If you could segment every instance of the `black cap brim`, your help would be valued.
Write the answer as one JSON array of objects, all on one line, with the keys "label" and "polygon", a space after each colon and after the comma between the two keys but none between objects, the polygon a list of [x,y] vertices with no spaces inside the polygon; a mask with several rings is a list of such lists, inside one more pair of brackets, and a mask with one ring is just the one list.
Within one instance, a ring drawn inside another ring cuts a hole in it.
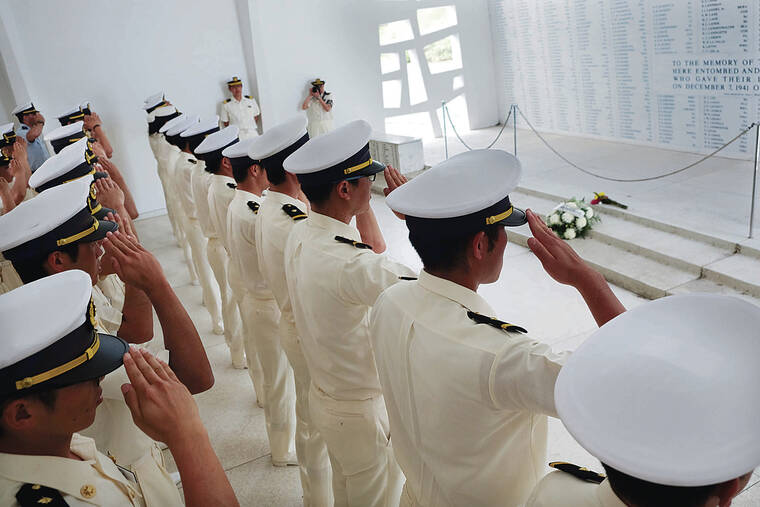
[{"label": "black cap brim", "polygon": [[344,179],[348,180],[352,180],[373,175],[385,170],[386,166],[378,161],[372,160],[372,162],[366,167],[352,174],[348,177]]},{"label": "black cap brim", "polygon": [[116,370],[123,365],[123,355],[128,352],[129,346],[125,341],[115,336],[99,333],[99,348],[91,358],[75,368],[53,378],[24,390],[24,394],[31,394],[37,392],[66,387],[100,378]]},{"label": "black cap brim", "polygon": [[93,214],[94,217],[100,221],[101,227],[103,223],[103,221],[107,221],[106,216],[110,213],[116,214],[116,211],[110,208],[105,207],[101,205],[101,209],[97,212]]},{"label": "black cap brim", "polygon": [[99,222],[98,229],[81,240],[82,243],[88,243],[97,241],[105,238],[108,232],[116,232],[118,229],[118,223],[106,220],[102,220],[98,219]]},{"label": "black cap brim", "polygon": [[521,209],[514,207],[512,213],[506,218],[496,223],[497,225],[501,225],[509,227],[515,227],[523,225],[527,223],[527,216],[525,212]]},{"label": "black cap brim", "polygon": [[76,368],[65,374],[60,376],[61,380],[66,381],[66,385],[70,385],[98,378],[112,372],[120,367],[123,363],[123,355],[128,352],[129,346],[125,341],[113,335],[99,334],[100,345],[98,350],[92,358]]}]

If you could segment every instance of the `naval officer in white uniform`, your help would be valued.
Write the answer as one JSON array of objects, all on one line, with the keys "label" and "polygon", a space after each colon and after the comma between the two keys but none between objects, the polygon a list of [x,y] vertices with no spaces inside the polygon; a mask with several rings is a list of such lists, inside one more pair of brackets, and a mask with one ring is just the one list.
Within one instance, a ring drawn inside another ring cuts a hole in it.
[{"label": "naval officer in white uniform", "polygon": [[[502,150],[474,150],[452,157],[389,194],[386,202],[394,211],[405,215],[410,241],[422,259],[424,269],[417,280],[403,282],[386,290],[376,301],[371,318],[371,336],[390,423],[397,459],[407,479],[401,504],[427,506],[522,506],[544,470],[547,441],[547,416],[556,416],[553,396],[555,380],[567,356],[530,337],[516,314],[508,316],[509,322],[497,320],[493,308],[477,293],[478,285],[496,282],[500,276],[507,239],[506,227],[526,224],[526,213],[512,205],[509,195],[519,183],[521,171],[519,160]],[[539,236],[542,244],[558,255],[547,268],[548,273],[565,272],[558,280],[575,286],[583,294],[600,324],[624,311],[602,276],[587,267],[560,238]]]},{"label": "naval officer in white uniform", "polygon": [[239,128],[239,136],[241,140],[252,138],[258,136],[258,127],[257,123],[260,119],[261,115],[259,107],[255,99],[250,95],[243,95],[242,90],[242,81],[236,76],[226,83],[233,97],[225,99],[221,106],[220,119],[224,127],[231,126],[235,126]]},{"label": "naval officer in white uniform", "polygon": [[567,430],[586,450],[601,461],[607,477],[567,463],[550,464],[560,470],[550,473],[537,485],[527,505],[531,507],[645,507],[686,506],[703,507],[726,506],[745,488],[760,460],[760,440],[757,435],[760,406],[753,401],[760,397],[756,359],[760,356],[760,308],[738,298],[709,294],[676,295],[646,303],[617,317],[590,336],[571,356],[557,378],[555,393],[556,408]]},{"label": "naval officer in white uniform", "polygon": [[360,119],[309,141],[286,159],[283,165],[286,171],[296,174],[312,208],[308,218],[295,225],[288,238],[284,253],[286,277],[297,328],[311,375],[310,407],[312,418],[326,443],[332,467],[335,506],[385,506],[397,504],[404,478],[395,461],[389,439],[388,421],[369,337],[368,316],[378,295],[402,277],[416,276],[409,268],[372,251],[372,245],[360,242],[363,237],[350,223],[370,214],[370,188],[376,174],[387,168],[371,159],[369,151],[370,125]]}]

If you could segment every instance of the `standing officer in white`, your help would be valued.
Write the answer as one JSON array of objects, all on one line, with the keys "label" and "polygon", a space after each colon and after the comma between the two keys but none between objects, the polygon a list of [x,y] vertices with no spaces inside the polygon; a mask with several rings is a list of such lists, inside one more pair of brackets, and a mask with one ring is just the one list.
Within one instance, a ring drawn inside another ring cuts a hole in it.
[{"label": "standing officer in white", "polygon": [[261,116],[259,107],[255,99],[251,95],[242,95],[242,81],[236,76],[226,83],[233,97],[224,101],[221,105],[221,109],[220,118],[224,127],[232,125],[239,127],[239,136],[241,140],[252,138],[258,136],[258,128],[257,123]]},{"label": "standing officer in white", "polygon": [[[201,118],[194,116],[187,121],[169,128],[165,133],[167,141],[179,148],[181,152],[175,167],[174,178],[174,185],[177,192],[177,199],[184,212],[185,224],[185,230],[193,259],[201,286],[203,295],[203,303],[211,317],[213,332],[219,335],[223,334],[220,290],[216,281],[206,253],[207,240],[203,232],[192,188],[192,175],[203,162],[196,159],[191,150],[189,140],[194,139],[202,139],[204,134],[200,133],[195,136],[183,137],[183,133],[198,126]],[[215,124],[212,128],[218,128]]]},{"label": "standing officer in white", "polygon": [[760,355],[760,308],[734,297],[709,294],[676,295],[650,302],[624,313],[596,331],[570,357],[558,376],[555,389],[557,412],[571,435],[603,464],[607,477],[564,462],[550,464],[560,470],[548,474],[536,487],[527,505],[531,507],[664,507],[668,506],[725,507],[745,488],[760,460],[760,440],[756,431],[760,414],[757,360]]},{"label": "standing officer in white", "polygon": [[188,115],[177,112],[176,116],[165,122],[159,129],[159,159],[163,161],[164,171],[164,190],[167,203],[171,200],[174,211],[174,216],[181,234],[180,243],[189,270],[191,283],[195,285],[199,285],[199,280],[196,267],[193,259],[191,249],[185,228],[186,218],[184,208],[179,199],[175,183],[176,179],[176,166],[181,152],[179,148],[168,141],[166,133],[168,129],[181,123],[186,125],[189,119],[198,122],[198,117],[193,118]]},{"label": "standing officer in white", "polygon": [[[388,289],[376,301],[371,318],[371,337],[388,412],[396,457],[407,479],[401,504],[428,506],[521,506],[544,471],[547,440],[547,416],[556,416],[553,397],[555,380],[566,357],[529,337],[523,327],[493,319],[494,311],[476,291],[479,285],[496,282],[501,272],[507,237],[504,227],[525,224],[527,214],[512,205],[508,196],[520,182],[520,162],[502,150],[476,150],[457,155],[424,173],[388,196],[387,203],[394,211],[405,215],[410,239],[425,266],[417,281],[404,282]],[[600,325],[624,310],[602,276],[587,266],[560,238],[544,232],[539,219],[527,212],[535,238],[528,243],[555,280],[577,287]]]},{"label": "standing officer in white", "polygon": [[275,298],[281,312],[278,326],[281,345],[293,370],[296,400],[296,425],[295,444],[300,470],[300,476],[305,506],[329,506],[333,504],[330,463],[325,444],[310,415],[308,399],[311,380],[310,374],[297,332],[285,276],[284,251],[288,235],[296,223],[307,218],[308,206],[296,176],[284,170],[282,164],[287,157],[308,141],[305,116],[297,116],[270,129],[262,135],[249,152],[249,156],[259,161],[266,173],[270,186],[258,212],[255,243],[259,261],[259,268]]},{"label": "standing officer in white", "polygon": [[221,314],[221,307],[219,291],[206,255],[205,239],[198,222],[196,209],[192,194],[191,177],[192,170],[197,164],[196,158],[188,151],[186,138],[182,138],[180,134],[199,123],[200,119],[198,115],[183,114],[164,125],[160,130],[164,135],[166,141],[176,153],[176,158],[171,175],[171,186],[175,195],[183,229],[190,249],[191,259],[197,275],[197,279],[201,286],[203,295],[203,302],[210,314],[214,333],[223,334]]},{"label": "standing officer in white", "polygon": [[270,185],[259,161],[248,157],[250,145],[263,141],[266,135],[233,144],[221,152],[224,157],[222,164],[230,164],[237,187],[227,215],[228,240],[230,244],[230,279],[236,272],[242,284],[238,301],[244,330],[243,340],[250,373],[256,367],[262,372],[265,401],[264,408],[273,465],[278,466],[297,465],[294,449],[295,417],[295,391],[292,372],[281,346],[277,325],[280,315],[277,303],[260,270],[255,238],[257,215],[262,199],[262,192]]},{"label": "standing officer in white", "polygon": [[[360,232],[349,224],[356,215],[357,222],[370,214],[370,196],[371,180],[386,167],[371,159],[369,152],[370,125],[362,120],[353,122],[308,142],[284,161],[285,170],[296,174],[312,207],[309,217],[293,227],[285,247],[285,271],[297,328],[311,375],[310,408],[313,419],[327,445],[333,472],[333,490],[336,506],[397,506],[404,478],[394,459],[389,440],[388,421],[369,337],[368,320],[370,310],[380,292],[399,281],[400,276],[415,276],[411,270],[372,252],[372,246],[360,242]],[[384,173],[391,186],[398,181],[399,174],[389,168]]]},{"label": "standing officer in white", "polygon": [[302,104],[301,108],[307,112],[308,122],[308,132],[311,139],[327,133],[333,129],[333,115],[332,111],[334,103],[334,98],[331,92],[326,92],[324,89],[325,82],[318,78],[311,82],[311,86],[309,94]]},{"label": "standing officer in white", "polygon": [[[231,126],[209,135],[195,148],[194,153],[204,161],[204,171],[207,175],[206,195],[211,235],[207,244],[208,256],[220,287],[226,340],[230,349],[232,364],[234,368],[242,369],[246,367],[245,356],[241,333],[242,327],[237,301],[230,284],[234,285],[234,291],[239,292],[240,288],[239,284],[240,278],[236,272],[230,276],[229,265],[229,245],[227,235],[227,209],[234,195],[236,186],[228,164],[223,167],[222,160],[222,150],[238,141],[238,127]],[[202,188],[195,186],[195,190],[200,191],[196,198],[202,200]]]}]

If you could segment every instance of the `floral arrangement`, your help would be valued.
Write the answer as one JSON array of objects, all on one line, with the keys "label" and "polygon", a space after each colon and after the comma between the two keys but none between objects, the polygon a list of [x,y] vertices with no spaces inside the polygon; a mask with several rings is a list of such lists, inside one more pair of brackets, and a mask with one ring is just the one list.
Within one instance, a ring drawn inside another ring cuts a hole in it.
[{"label": "floral arrangement", "polygon": [[575,198],[571,199],[556,206],[547,216],[546,222],[549,227],[558,234],[559,237],[567,240],[571,240],[577,237],[584,237],[591,230],[592,225],[600,221],[591,207],[584,199],[579,200]]}]

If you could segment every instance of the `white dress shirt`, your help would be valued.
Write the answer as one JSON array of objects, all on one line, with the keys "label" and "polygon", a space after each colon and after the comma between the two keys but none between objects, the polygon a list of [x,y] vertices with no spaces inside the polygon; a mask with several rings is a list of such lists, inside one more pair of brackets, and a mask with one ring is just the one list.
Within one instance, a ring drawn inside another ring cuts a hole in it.
[{"label": "white dress shirt", "polygon": [[285,271],[297,328],[311,374],[312,384],[332,398],[338,400],[365,400],[382,395],[375,365],[374,355],[369,339],[369,310],[383,290],[399,281],[399,276],[416,276],[410,269],[370,250],[337,241],[334,237],[341,236],[359,243],[361,234],[354,227],[312,210],[308,220],[300,221],[291,231],[285,247]]},{"label": "white dress shirt", "polygon": [[179,203],[183,208],[188,218],[197,220],[198,216],[193,191],[192,180],[192,176],[199,163],[192,154],[185,152],[181,152],[175,167],[175,187],[177,190]]},{"label": "white dress shirt", "polygon": [[[0,505],[17,507],[16,494],[24,484],[38,484],[58,491],[68,505],[81,507],[104,506],[183,506],[179,492],[164,467],[162,454],[150,455],[123,473],[111,459],[98,451],[93,440],[74,433],[72,437],[70,448],[81,460],[52,456],[40,456],[0,453]],[[41,505],[51,502],[37,502]]]},{"label": "white dress shirt", "polygon": [[248,206],[249,202],[261,205],[262,198],[250,192],[238,189],[230,205],[227,220],[231,263],[241,275],[242,286],[257,299],[270,299],[274,297],[267,284],[260,270],[256,241],[257,214]]},{"label": "white dress shirt", "polygon": [[211,174],[211,184],[208,191],[207,202],[209,211],[210,223],[215,232],[217,237],[221,240],[228,254],[230,253],[229,240],[227,236],[227,215],[230,204],[235,195],[236,191],[235,187],[230,187],[229,185],[235,185],[235,180],[227,176],[216,174]]},{"label": "white dress shirt", "polygon": [[277,301],[281,311],[289,316],[292,312],[285,273],[284,252],[286,242],[292,228],[297,223],[281,209],[284,204],[291,204],[295,206],[305,214],[308,213],[306,204],[297,199],[285,194],[269,190],[263,199],[258,213],[255,242],[259,261],[259,268],[268,286]]},{"label": "white dress shirt", "polygon": [[221,122],[229,122],[229,125],[233,125],[238,126],[240,130],[250,134],[257,135],[256,131],[257,127],[255,117],[260,114],[260,110],[256,100],[249,96],[243,96],[239,102],[234,97],[226,100],[222,104],[220,118]]},{"label": "white dress shirt", "polygon": [[387,407],[396,458],[407,478],[406,489],[420,506],[518,506],[524,502],[544,471],[547,440],[547,415],[556,416],[553,396],[555,380],[566,357],[522,334],[504,331],[487,324],[478,324],[467,316],[468,310],[493,317],[495,312],[478,294],[462,286],[422,271],[418,281],[403,282],[385,291],[376,302],[372,313],[371,337]]},{"label": "white dress shirt", "polygon": [[191,179],[193,198],[196,208],[197,217],[200,223],[203,234],[208,238],[217,238],[218,234],[212,224],[209,210],[208,197],[213,175],[209,172],[205,170],[205,162],[198,160],[196,166],[192,171],[191,175]]}]

